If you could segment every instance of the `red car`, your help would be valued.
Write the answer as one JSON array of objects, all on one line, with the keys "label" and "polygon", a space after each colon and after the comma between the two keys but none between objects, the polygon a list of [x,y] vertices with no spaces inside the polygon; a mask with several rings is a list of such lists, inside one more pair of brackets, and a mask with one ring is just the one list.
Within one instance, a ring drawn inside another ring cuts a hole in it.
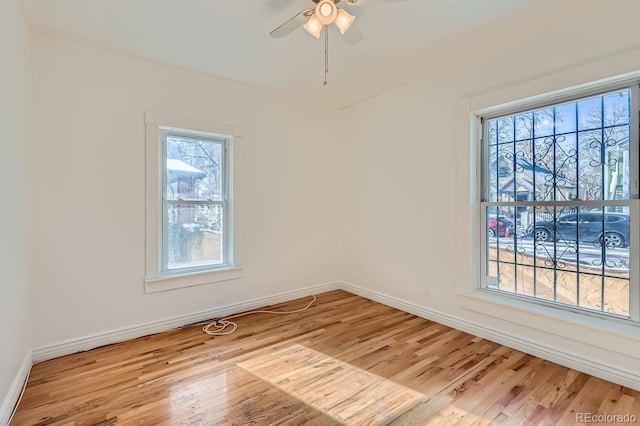
[{"label": "red car", "polygon": [[[487,231],[489,237],[495,237],[497,236],[502,237],[509,236],[513,236],[515,230],[515,226],[514,222],[510,219],[503,217],[495,218],[489,220],[487,224]],[[508,235],[506,234],[508,230]]]}]

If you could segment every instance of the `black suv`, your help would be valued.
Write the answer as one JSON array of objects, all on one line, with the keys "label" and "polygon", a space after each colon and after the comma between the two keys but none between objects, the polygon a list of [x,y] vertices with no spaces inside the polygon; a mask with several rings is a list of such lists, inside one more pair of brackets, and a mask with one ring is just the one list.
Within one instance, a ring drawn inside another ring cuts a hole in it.
[{"label": "black suv", "polygon": [[628,214],[604,213],[604,224],[602,213],[582,213],[578,214],[568,214],[558,217],[557,221],[549,220],[536,222],[534,226],[528,227],[527,234],[533,236],[536,241],[541,242],[551,241],[555,235],[556,240],[576,241],[576,235],[580,241],[589,242],[595,242],[602,244],[603,240],[606,247],[611,248],[627,247],[629,245],[630,223]]}]

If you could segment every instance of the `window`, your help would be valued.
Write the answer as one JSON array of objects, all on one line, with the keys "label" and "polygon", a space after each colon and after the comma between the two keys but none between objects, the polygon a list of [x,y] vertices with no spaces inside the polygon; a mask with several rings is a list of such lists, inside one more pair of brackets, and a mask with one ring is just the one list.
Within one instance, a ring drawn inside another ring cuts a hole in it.
[{"label": "window", "polygon": [[227,138],[218,136],[208,136],[192,134],[188,132],[162,129],[160,133],[163,155],[162,170],[162,268],[161,273],[166,274],[228,265],[227,230],[228,189],[226,171],[226,150]]},{"label": "window", "polygon": [[153,292],[167,290],[240,278],[240,268],[234,265],[232,190],[232,158],[233,128],[229,126],[209,126],[191,123],[178,119],[146,113],[147,171],[147,267],[145,283],[145,292]]},{"label": "window", "polygon": [[579,311],[639,321],[637,264],[640,260],[636,254],[638,243],[637,227],[638,171],[638,87],[622,87],[585,97],[578,97],[532,109],[515,109],[482,117],[482,188],[481,192],[482,236],[482,286],[488,291],[506,293],[537,302]]}]

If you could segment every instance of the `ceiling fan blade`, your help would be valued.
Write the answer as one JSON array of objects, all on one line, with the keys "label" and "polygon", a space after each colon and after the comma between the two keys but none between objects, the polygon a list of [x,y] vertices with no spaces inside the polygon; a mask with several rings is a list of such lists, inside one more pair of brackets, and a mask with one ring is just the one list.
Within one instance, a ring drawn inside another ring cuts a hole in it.
[{"label": "ceiling fan blade", "polygon": [[312,14],[314,9],[306,9],[297,14],[293,17],[269,33],[273,38],[281,38],[286,36],[299,27],[304,25]]},{"label": "ceiling fan blade", "polygon": [[358,26],[354,23],[348,31],[342,37],[345,43],[350,46],[360,43],[364,37]]}]

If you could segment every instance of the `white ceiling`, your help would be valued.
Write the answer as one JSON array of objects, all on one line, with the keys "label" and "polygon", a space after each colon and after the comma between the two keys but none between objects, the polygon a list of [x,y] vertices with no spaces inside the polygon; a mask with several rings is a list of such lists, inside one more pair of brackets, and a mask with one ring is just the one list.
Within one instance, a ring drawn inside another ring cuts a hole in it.
[{"label": "white ceiling", "polygon": [[[322,87],[324,64],[324,41],[313,38],[300,28],[284,39],[273,39],[268,35],[271,30],[303,9],[314,6],[310,0],[22,0],[22,6],[30,25],[63,34],[130,54],[163,61],[244,83],[281,92],[294,96],[312,95],[321,104],[334,107],[343,107],[402,84],[409,74],[405,70],[422,62],[437,63],[438,58],[433,56],[434,48],[448,39],[463,35],[472,39],[474,31],[508,22],[527,19],[528,14],[553,4],[556,0],[413,0],[390,3],[379,0],[370,0],[363,6],[346,8],[357,17],[355,22],[365,37],[364,41],[354,46],[346,46],[335,28],[330,32],[330,64],[329,87]],[[425,52],[433,53],[427,58],[418,58]]]}]

